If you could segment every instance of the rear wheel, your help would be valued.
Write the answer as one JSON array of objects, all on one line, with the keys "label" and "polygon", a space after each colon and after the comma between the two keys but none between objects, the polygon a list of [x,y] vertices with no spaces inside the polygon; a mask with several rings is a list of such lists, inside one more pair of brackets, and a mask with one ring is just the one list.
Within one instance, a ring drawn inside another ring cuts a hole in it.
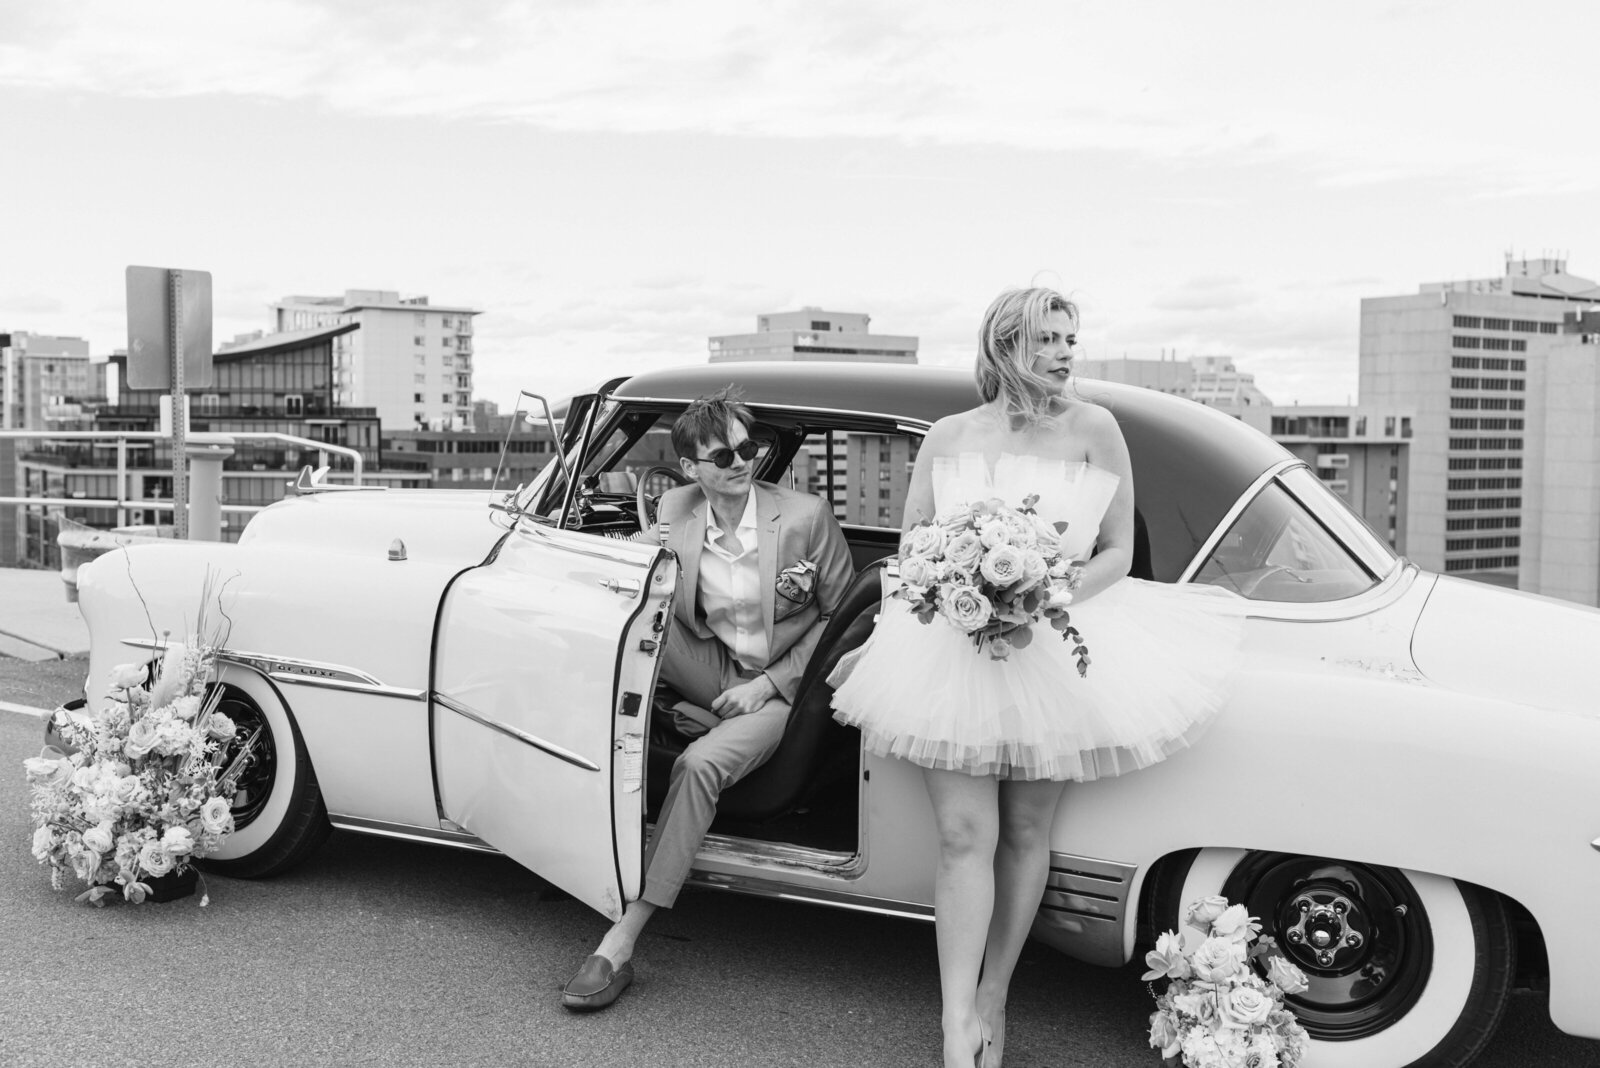
[{"label": "rear wheel", "polygon": [[1501,898],[1479,887],[1420,872],[1302,855],[1209,849],[1195,855],[1184,878],[1169,883],[1182,889],[1157,905],[1157,929],[1180,929],[1188,904],[1217,893],[1247,907],[1288,958],[1307,975],[1309,990],[1286,999],[1313,1040],[1307,1059],[1321,1068],[1461,1068],[1474,1058],[1495,1031],[1509,994],[1514,970],[1512,925]]},{"label": "rear wheel", "polygon": [[207,870],[234,877],[255,878],[275,875],[301,862],[325,840],[332,829],[302,737],[273,687],[255,672],[230,667],[223,672],[221,708],[238,726],[237,740],[228,754],[228,761],[257,729],[261,732],[241,773],[232,806],[235,828],[219,850],[200,862]]}]

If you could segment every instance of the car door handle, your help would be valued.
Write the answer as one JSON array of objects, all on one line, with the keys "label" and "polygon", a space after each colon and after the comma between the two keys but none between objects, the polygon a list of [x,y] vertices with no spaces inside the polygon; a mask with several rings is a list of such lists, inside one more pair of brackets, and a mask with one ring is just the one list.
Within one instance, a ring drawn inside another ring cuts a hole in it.
[{"label": "car door handle", "polygon": [[609,591],[631,598],[637,596],[641,591],[642,585],[638,580],[609,578],[611,579],[598,580],[598,584]]}]

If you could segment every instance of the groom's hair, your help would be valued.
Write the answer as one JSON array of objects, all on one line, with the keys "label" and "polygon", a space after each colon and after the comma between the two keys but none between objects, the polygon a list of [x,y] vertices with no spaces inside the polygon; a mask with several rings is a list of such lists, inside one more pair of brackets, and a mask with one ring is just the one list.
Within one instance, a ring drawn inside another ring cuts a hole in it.
[{"label": "groom's hair", "polygon": [[673,424],[671,438],[674,449],[680,457],[695,458],[700,452],[701,448],[715,439],[722,439],[725,443],[732,425],[737,421],[748,433],[754,422],[754,415],[742,401],[742,393],[734,384],[730,385],[694,400]]}]

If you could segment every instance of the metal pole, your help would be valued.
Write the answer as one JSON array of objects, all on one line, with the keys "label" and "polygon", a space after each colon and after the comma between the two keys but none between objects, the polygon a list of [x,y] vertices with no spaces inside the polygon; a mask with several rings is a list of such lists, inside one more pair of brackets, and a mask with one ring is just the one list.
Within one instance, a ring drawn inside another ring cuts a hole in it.
[{"label": "metal pole", "polygon": [[127,442],[125,438],[117,438],[117,490],[115,495],[119,505],[117,512],[117,527],[127,526],[127,511],[123,504],[126,500],[128,487],[127,476]]},{"label": "metal pole", "polygon": [[173,495],[174,507],[174,537],[185,540],[188,536],[187,488],[186,483],[186,409],[183,374],[184,370],[183,338],[184,332],[182,274],[181,270],[170,270],[168,274],[169,330],[171,341],[169,348],[171,355]]}]

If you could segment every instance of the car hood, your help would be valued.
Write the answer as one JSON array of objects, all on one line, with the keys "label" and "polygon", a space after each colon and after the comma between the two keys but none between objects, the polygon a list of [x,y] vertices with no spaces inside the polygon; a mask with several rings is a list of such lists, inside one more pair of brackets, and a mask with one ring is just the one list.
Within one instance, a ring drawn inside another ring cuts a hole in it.
[{"label": "car hood", "polygon": [[1600,609],[1456,578],[1440,577],[1419,619],[1413,636],[1412,655],[1418,670],[1431,681],[1454,690],[1593,717],[1600,714],[1600,671],[1594,665],[1593,651],[1600,646]]},{"label": "car hood", "polygon": [[396,538],[405,544],[408,558],[459,561],[464,564],[481,563],[504,529],[493,522],[489,503],[493,496],[486,490],[373,490],[317,493],[287,498],[265,509],[250,520],[240,539],[240,544],[258,548],[270,545],[313,547],[327,552],[386,555]]}]

